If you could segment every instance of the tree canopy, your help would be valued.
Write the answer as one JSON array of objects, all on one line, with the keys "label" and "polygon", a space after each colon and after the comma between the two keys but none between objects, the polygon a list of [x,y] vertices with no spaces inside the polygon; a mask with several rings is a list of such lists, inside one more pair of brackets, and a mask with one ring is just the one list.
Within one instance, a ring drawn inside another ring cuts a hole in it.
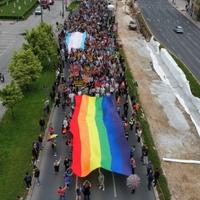
[{"label": "tree canopy", "polygon": [[27,44],[25,44],[25,48],[31,48],[35,55],[37,55],[39,59],[44,67],[56,65],[54,64],[57,63],[58,59],[57,54],[57,46],[56,41],[53,34],[52,27],[49,25],[45,23],[41,23],[40,25],[30,31],[27,31],[26,34],[25,39],[27,42]]},{"label": "tree canopy", "polygon": [[42,70],[42,67],[40,62],[37,56],[35,56],[31,49],[24,49],[22,48],[19,52],[15,52],[14,56],[13,56],[9,65],[9,70],[12,77],[18,84],[21,88],[27,87],[34,81],[38,79]]},{"label": "tree canopy", "polygon": [[23,94],[22,94],[21,90],[15,81],[11,81],[11,83],[5,86],[0,92],[0,99],[2,102],[2,104],[6,107],[11,110],[13,117],[14,117],[13,109],[16,104],[23,98]]}]

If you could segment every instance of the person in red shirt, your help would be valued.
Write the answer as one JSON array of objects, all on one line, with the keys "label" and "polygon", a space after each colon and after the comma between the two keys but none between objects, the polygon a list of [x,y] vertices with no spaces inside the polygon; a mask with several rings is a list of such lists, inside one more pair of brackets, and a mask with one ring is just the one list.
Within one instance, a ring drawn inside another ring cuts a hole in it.
[{"label": "person in red shirt", "polygon": [[57,194],[59,195],[59,200],[65,200],[65,192],[67,188],[67,186],[62,186],[64,187],[60,186],[57,190]]}]

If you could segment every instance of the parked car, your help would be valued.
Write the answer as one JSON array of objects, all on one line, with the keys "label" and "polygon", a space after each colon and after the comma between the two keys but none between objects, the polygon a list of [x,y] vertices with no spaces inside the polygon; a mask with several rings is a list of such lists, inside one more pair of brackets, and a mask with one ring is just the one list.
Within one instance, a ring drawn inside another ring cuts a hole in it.
[{"label": "parked car", "polygon": [[137,29],[137,25],[135,20],[132,20],[130,21],[128,26],[129,30],[136,30]]},{"label": "parked car", "polygon": [[174,29],[175,32],[177,33],[181,33],[181,35],[184,31],[183,32],[183,27],[181,26],[176,26]]},{"label": "parked car", "polygon": [[42,14],[41,7],[42,6],[38,6],[35,11],[35,15],[41,15]]},{"label": "parked car", "polygon": [[51,5],[54,5],[54,0],[49,0],[49,4]]}]

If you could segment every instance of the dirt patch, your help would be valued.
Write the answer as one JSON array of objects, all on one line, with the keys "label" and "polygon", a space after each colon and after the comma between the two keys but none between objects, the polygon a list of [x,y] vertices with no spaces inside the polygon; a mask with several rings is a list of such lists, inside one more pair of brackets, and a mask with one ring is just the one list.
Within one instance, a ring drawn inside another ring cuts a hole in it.
[{"label": "dirt patch", "polygon": [[[145,113],[148,120],[153,138],[161,160],[164,157],[182,159],[189,159],[200,160],[200,139],[192,122],[189,116],[181,106],[177,100],[175,100],[174,104],[180,112],[185,120],[187,125],[186,128],[178,128],[173,126],[170,122],[169,117],[163,106],[159,101],[158,94],[154,93],[152,89],[156,84],[160,86],[161,82],[157,74],[152,69],[150,62],[150,58],[146,49],[146,44],[142,36],[138,33],[133,31],[129,31],[127,26],[128,22],[128,19],[122,9],[122,3],[119,1],[117,15],[119,36],[123,45],[127,60],[134,77],[138,84],[138,89],[141,102]],[[200,166],[197,165],[172,163],[162,162],[162,166],[169,184],[170,191],[172,195],[172,199],[180,200],[196,200],[200,199]]]}]

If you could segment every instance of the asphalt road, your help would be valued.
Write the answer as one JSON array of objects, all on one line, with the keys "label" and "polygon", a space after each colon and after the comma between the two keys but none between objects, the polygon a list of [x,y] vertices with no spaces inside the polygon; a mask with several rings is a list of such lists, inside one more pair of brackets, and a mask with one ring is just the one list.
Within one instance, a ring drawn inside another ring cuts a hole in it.
[{"label": "asphalt road", "polygon": [[[25,42],[22,34],[27,30],[29,30],[34,27],[40,23],[41,18],[38,14],[36,17],[33,13],[27,20],[23,21],[15,22],[17,21],[0,21],[0,72],[4,74],[5,76],[5,83],[9,82],[10,78],[8,71],[8,64],[14,52],[21,48],[22,44]],[[62,8],[62,2],[61,0],[57,0],[53,6],[51,6],[51,8],[50,12],[46,9],[44,12],[43,19],[44,17],[44,22],[47,22],[55,26],[56,22],[57,21],[62,22],[63,20],[60,15],[60,12]],[[4,110],[0,103],[0,119],[3,114]],[[3,86],[2,82],[0,83],[0,90]]]},{"label": "asphalt road", "polygon": [[[138,4],[150,28],[158,40],[162,43],[171,51],[177,55],[188,67],[198,80],[200,80],[200,29],[198,28],[190,21],[183,15],[179,12],[166,0],[138,0]],[[173,31],[174,27],[178,25],[182,26],[184,30],[184,34],[178,34]]]},{"label": "asphalt road", "polygon": [[[146,167],[142,165],[140,159],[141,153],[141,149],[140,145],[136,142],[136,138],[134,133],[129,131],[129,145],[135,144],[136,148],[136,152],[135,156],[137,165],[136,169],[136,173],[140,176],[141,180],[141,184],[136,190],[135,194],[131,194],[126,185],[126,177],[122,175],[116,174],[103,170],[102,171],[105,177],[105,191],[100,191],[98,188],[98,170],[93,171],[90,175],[84,178],[76,178],[74,175],[72,178],[72,182],[69,189],[66,193],[66,199],[75,200],[76,195],[75,197],[76,180],[79,187],[86,179],[90,181],[92,185],[91,194],[91,199],[98,200],[133,200],[131,199],[140,200],[154,200],[155,198],[153,190],[149,191],[147,188],[147,184]],[[64,178],[63,180],[64,171],[63,160],[67,153],[65,142],[67,140],[60,134],[61,130],[62,121],[64,117],[64,113],[61,108],[56,108],[53,114],[52,123],[55,129],[55,132],[59,134],[57,141],[57,157],[54,157],[52,152],[51,145],[49,142],[46,143],[42,152],[41,158],[40,169],[41,173],[40,177],[41,185],[34,184],[32,195],[26,200],[57,200],[58,198],[56,191],[59,186],[64,184]],[[54,160],[59,158],[62,157],[60,168],[60,172],[58,174],[54,174],[53,164]]]}]

